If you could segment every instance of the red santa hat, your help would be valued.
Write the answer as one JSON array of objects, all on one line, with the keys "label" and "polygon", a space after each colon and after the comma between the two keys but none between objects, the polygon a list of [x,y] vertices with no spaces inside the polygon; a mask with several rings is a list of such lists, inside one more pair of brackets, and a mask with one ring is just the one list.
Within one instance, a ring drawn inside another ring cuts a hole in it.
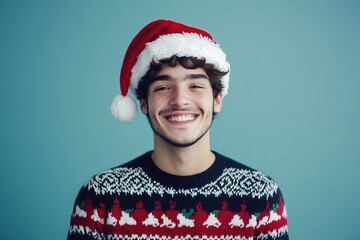
[{"label": "red santa hat", "polygon": [[169,20],[164,20],[160,19],[152,22],[145,26],[135,37],[130,44],[125,54],[120,74],[120,85],[121,95],[116,96],[113,101],[111,107],[111,112],[114,118],[122,122],[130,121],[136,116],[136,104],[133,98],[127,95],[129,88],[134,94],[142,77],[145,76],[150,67],[152,61],[159,61],[163,59],[169,58],[175,55],[179,57],[193,57],[201,59],[205,59],[206,63],[213,64],[218,70],[229,72],[220,79],[223,86],[222,95],[226,96],[228,89],[230,66],[226,59],[226,55],[214,40],[210,34],[203,30],[189,26]]}]

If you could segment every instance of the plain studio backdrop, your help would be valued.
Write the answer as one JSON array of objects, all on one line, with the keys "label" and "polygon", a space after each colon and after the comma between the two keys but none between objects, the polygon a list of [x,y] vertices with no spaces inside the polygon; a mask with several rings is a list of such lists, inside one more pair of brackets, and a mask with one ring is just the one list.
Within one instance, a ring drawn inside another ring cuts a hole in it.
[{"label": "plain studio backdrop", "polygon": [[0,202],[1,212],[0,225],[1,239],[12,240],[65,239],[76,194],[85,181],[98,172],[123,163],[152,148],[152,133],[146,119],[140,112],[132,123],[121,124],[111,118],[109,108],[113,97],[119,93],[118,77],[124,54],[128,45],[137,32],[150,21],[161,18],[171,19],[208,30],[221,45],[231,64],[230,93],[225,97],[223,111],[216,117],[211,132],[213,149],[269,175],[281,186],[287,206],[291,239],[358,239],[360,220],[360,173],[360,106],[360,1],[319,1],[315,0],[295,1],[204,1],[111,1],[34,1],[0,0],[0,101],[1,107],[0,160]]}]

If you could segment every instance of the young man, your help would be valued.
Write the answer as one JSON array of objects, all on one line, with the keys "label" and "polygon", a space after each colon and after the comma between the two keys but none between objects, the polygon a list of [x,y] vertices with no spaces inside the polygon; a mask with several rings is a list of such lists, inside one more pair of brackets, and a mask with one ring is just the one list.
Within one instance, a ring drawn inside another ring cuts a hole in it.
[{"label": "young man", "polygon": [[126,53],[120,75],[121,95],[115,98],[111,109],[114,117],[121,121],[129,121],[134,117],[136,104],[127,94],[129,86],[140,100],[141,111],[147,116],[154,133],[154,149],[129,162],[96,175],[85,184],[78,194],[72,215],[68,239],[235,239],[288,239],[287,217],[284,202],[278,185],[267,176],[211,150],[209,130],[215,114],[221,111],[223,97],[227,94],[230,68],[225,55],[219,46],[208,32],[168,20],[157,20],[144,27],[133,40]]}]

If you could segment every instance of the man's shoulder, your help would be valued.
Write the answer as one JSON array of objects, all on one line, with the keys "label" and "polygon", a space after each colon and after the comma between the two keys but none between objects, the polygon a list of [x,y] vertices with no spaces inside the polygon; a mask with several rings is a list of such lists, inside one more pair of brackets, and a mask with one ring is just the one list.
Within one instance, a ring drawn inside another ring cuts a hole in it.
[{"label": "man's shoulder", "polygon": [[125,171],[126,172],[132,169],[141,167],[145,162],[144,160],[150,157],[151,152],[147,152],[135,158],[117,166],[107,169],[98,173],[94,176],[91,178],[96,178],[104,175],[108,175],[110,173],[120,173]]},{"label": "man's shoulder", "polygon": [[241,190],[246,189],[255,197],[261,197],[264,195],[268,196],[273,194],[279,190],[279,187],[275,181],[269,176],[261,171],[257,170],[242,163],[231,158],[225,156],[216,152],[214,152],[218,160],[223,161],[221,162],[225,165],[222,178],[232,179],[231,183],[238,186],[241,186]]},{"label": "man's shoulder", "polygon": [[[217,152],[214,152],[215,155],[218,160],[219,160],[224,164],[225,168],[232,168],[240,170],[254,173],[255,172],[259,173],[260,171],[249,166],[245,164],[244,164],[240,161],[238,161],[234,159],[223,155]],[[262,174],[266,175],[263,173],[262,173]],[[271,178],[268,176],[267,176],[267,177]]]},{"label": "man's shoulder", "polygon": [[120,165],[109,169],[111,171],[115,171],[119,169],[134,168],[142,167],[147,161],[146,160],[150,159],[152,151],[148,151],[137,157]]},{"label": "man's shoulder", "polygon": [[124,178],[128,178],[130,176],[137,176],[142,175],[142,164],[147,161],[142,161],[150,156],[150,152],[147,152],[127,162],[100,172],[90,178],[84,185],[84,187],[90,189],[94,189],[96,192],[101,190],[99,189],[116,189],[116,186],[118,186]]}]

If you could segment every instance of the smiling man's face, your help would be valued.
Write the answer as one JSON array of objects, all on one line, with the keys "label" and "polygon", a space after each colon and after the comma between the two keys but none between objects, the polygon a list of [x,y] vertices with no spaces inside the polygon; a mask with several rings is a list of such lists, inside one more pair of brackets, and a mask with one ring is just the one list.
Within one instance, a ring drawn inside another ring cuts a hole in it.
[{"label": "smiling man's face", "polygon": [[210,82],[206,73],[202,68],[192,69],[187,69],[181,66],[176,67],[165,67],[161,69],[155,78],[155,80],[149,87],[147,100],[141,100],[141,108],[143,113],[148,115],[150,124],[155,134],[155,138],[160,138],[164,141],[174,146],[181,147],[185,147],[193,145],[204,136],[208,135],[208,131],[212,123],[213,113],[221,111],[222,99],[221,93],[214,100],[213,91]]}]

